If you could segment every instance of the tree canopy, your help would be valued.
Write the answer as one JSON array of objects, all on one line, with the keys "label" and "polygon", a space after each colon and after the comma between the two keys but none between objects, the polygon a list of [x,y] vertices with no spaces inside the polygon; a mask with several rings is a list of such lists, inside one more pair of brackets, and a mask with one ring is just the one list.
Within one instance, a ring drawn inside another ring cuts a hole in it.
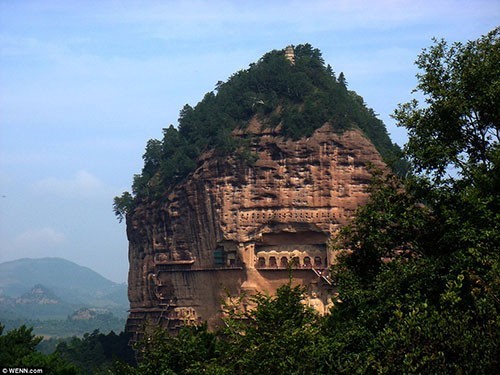
[{"label": "tree canopy", "polygon": [[55,353],[49,355],[45,355],[36,350],[36,346],[42,341],[42,337],[37,337],[31,332],[34,330],[23,325],[4,334],[4,326],[0,324],[0,366],[4,368],[34,368],[43,369],[44,373],[51,374],[72,375],[78,373],[76,367],[62,359],[59,354]]},{"label": "tree canopy", "polygon": [[339,368],[354,372],[407,373],[488,373],[499,367],[500,343],[500,250],[499,125],[499,28],[478,39],[465,44],[455,43],[450,47],[447,42],[435,40],[433,45],[421,53],[416,62],[421,70],[416,91],[424,94],[426,106],[422,107],[416,100],[399,106],[394,115],[400,126],[407,128],[410,136],[404,151],[412,164],[414,174],[401,181],[390,176],[377,178],[373,186],[370,202],[359,210],[356,218],[337,238],[338,246],[353,249],[334,269],[343,303],[327,320],[331,331],[343,332],[346,322],[349,329],[349,339],[337,334],[335,342],[358,359],[355,365],[346,355],[339,363]]},{"label": "tree canopy", "polygon": [[498,145],[500,138],[500,48],[498,44],[500,29],[496,28],[485,36],[465,44],[457,42],[450,45],[444,40],[434,40],[434,45],[421,53],[416,62],[422,72],[418,76],[418,84],[416,90],[423,94],[426,106],[422,107],[416,99],[408,103],[401,104],[394,114],[395,119],[409,131],[409,141],[405,148],[417,172],[425,171],[440,181],[451,169],[464,177],[472,178],[473,171],[479,169],[485,172],[492,172],[496,165],[494,159],[498,159]]},{"label": "tree canopy", "polygon": [[144,155],[144,166],[140,174],[134,176],[132,194],[126,193],[114,199],[114,212],[120,220],[140,199],[155,199],[186,176],[196,168],[198,158],[202,152],[211,149],[216,151],[216,155],[235,154],[250,163],[254,159],[249,151],[249,140],[232,137],[231,132],[237,128],[245,128],[252,117],[257,116],[270,127],[281,126],[283,136],[295,139],[309,136],[328,120],[338,132],[350,128],[359,128],[369,137],[387,163],[401,169],[399,148],[391,142],[383,122],[377,118],[373,110],[367,107],[362,97],[348,89],[343,72],[337,79],[330,65],[326,65],[319,50],[307,43],[294,47],[295,59],[294,65],[287,60],[283,50],[274,50],[264,55],[258,62],[250,64],[248,69],[238,71],[225,82],[219,81],[214,90],[206,94],[196,106],[185,105],[180,112],[177,128],[171,125],[163,130],[162,140],[151,139],[147,143]]}]

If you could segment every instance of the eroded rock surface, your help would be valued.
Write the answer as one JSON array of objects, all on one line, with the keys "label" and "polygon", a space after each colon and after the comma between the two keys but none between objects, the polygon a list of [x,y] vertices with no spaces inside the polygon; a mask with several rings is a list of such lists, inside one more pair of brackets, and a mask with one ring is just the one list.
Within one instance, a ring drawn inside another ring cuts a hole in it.
[{"label": "eroded rock surface", "polygon": [[329,237],[348,221],[357,207],[367,200],[366,188],[371,177],[368,167],[385,168],[380,156],[368,139],[360,131],[351,130],[336,134],[328,123],[319,129],[309,138],[296,141],[285,139],[271,129],[261,129],[261,124],[254,118],[246,131],[233,135],[252,138],[252,150],[259,158],[252,167],[237,157],[219,157],[208,152],[200,158],[198,168],[184,181],[169,191],[162,201],[139,205],[127,218],[127,233],[129,241],[129,296],[131,309],[127,325],[128,331],[137,332],[146,319],[174,330],[183,324],[206,321],[213,327],[219,322],[222,301],[228,296],[259,291],[272,293],[281,285],[287,282],[289,275],[288,266],[292,264],[294,280],[306,286],[310,294],[309,303],[318,309],[331,307],[333,291],[326,275],[327,266],[335,262],[335,255],[327,249],[326,243]]}]

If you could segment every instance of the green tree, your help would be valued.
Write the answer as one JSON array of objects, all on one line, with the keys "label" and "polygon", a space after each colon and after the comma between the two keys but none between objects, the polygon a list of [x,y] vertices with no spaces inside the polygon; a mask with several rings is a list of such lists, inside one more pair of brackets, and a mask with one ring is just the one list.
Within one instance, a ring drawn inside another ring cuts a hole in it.
[{"label": "green tree", "polygon": [[316,372],[321,372],[321,364],[318,360],[321,352],[321,339],[319,328],[319,316],[303,303],[304,288],[300,286],[292,287],[290,283],[279,288],[275,296],[260,294],[252,296],[249,311],[229,310],[229,316],[226,320],[227,328],[225,332],[228,347],[224,360],[226,367],[231,369],[232,373],[241,374],[310,374]]},{"label": "green tree", "polygon": [[42,341],[42,337],[37,337],[32,333],[33,329],[22,326],[16,329],[10,331],[4,335],[4,326],[0,324],[0,365],[3,367],[22,367],[43,368],[46,374],[68,375],[77,374],[77,368],[65,361],[57,354],[44,355],[36,350],[36,346]]},{"label": "green tree", "polygon": [[343,72],[342,71],[339,75],[338,80],[339,84],[340,84],[344,87],[346,88],[348,84],[347,83],[345,76]]},{"label": "green tree", "polygon": [[427,193],[428,185],[424,181],[408,178],[404,181],[393,175],[385,175],[373,170],[374,177],[369,188],[370,200],[357,210],[356,218],[352,224],[341,229],[340,233],[331,244],[339,250],[349,249],[353,252],[345,257],[342,266],[346,266],[353,271],[367,284],[371,283],[375,277],[386,260],[396,257],[407,258],[437,252],[436,245],[442,230],[442,224],[437,218],[431,207],[423,203],[423,195]]},{"label": "green tree", "polygon": [[150,177],[154,176],[159,169],[162,157],[162,142],[158,140],[154,139],[150,139],[147,143],[145,152],[143,156],[144,164],[142,174]]},{"label": "green tree", "polygon": [[406,147],[406,153],[410,156],[416,171],[425,171],[439,180],[448,172],[450,166],[464,177],[473,178],[474,169],[479,168],[486,173],[490,172],[494,166],[492,154],[497,153],[500,133],[500,50],[499,42],[500,28],[496,28],[483,37],[465,44],[456,42],[450,46],[445,40],[434,40],[434,45],[421,53],[416,62],[417,66],[424,71],[418,76],[418,84],[416,90],[423,94],[427,105],[423,108],[416,99],[408,103],[401,104],[394,114],[395,119],[409,131],[409,141]]},{"label": "green tree", "polygon": [[112,331],[106,335],[95,330],[91,333],[86,333],[81,337],[74,337],[58,344],[55,353],[78,368],[78,372],[82,374],[87,374],[104,373],[116,367],[124,367],[135,363],[134,354],[132,349],[128,344],[131,335],[121,332],[118,336]]},{"label": "green tree", "polygon": [[171,335],[165,330],[157,328],[148,327],[147,332],[144,339],[137,344],[136,349],[140,360],[137,366],[121,366],[121,372],[131,374],[199,374],[203,373],[212,374],[230,374],[216,362],[221,354],[219,348],[221,344],[217,337],[214,333],[208,332],[206,324],[195,327],[183,327],[176,336]]},{"label": "green tree", "polygon": [[115,214],[119,221],[121,223],[126,216],[126,215],[130,210],[133,206],[134,199],[132,195],[128,192],[123,192],[121,196],[118,196],[114,198],[113,206],[113,210]]},{"label": "green tree", "polygon": [[320,317],[302,303],[304,289],[299,286],[293,287],[289,283],[279,288],[275,297],[259,294],[251,298],[251,307],[244,311],[227,307],[226,328],[216,332],[209,332],[206,325],[182,328],[178,334],[174,336],[161,329],[146,330],[146,335],[136,348],[140,358],[137,367],[123,366],[120,372],[131,374],[229,374],[310,374],[316,372],[325,373],[327,366],[323,359],[325,353],[321,350],[327,346],[323,345],[319,322]]},{"label": "green tree", "polygon": [[[390,177],[377,181],[373,187],[370,202],[360,210],[350,226],[341,232],[336,242],[339,248],[349,248],[353,251],[344,255],[334,271],[343,303],[335,309],[327,321],[330,349],[336,355],[335,368],[341,372],[414,373],[489,373],[498,368],[500,355],[500,322],[498,318],[500,305],[500,213],[498,116],[498,85],[498,28],[487,35],[464,45],[458,43],[449,49],[444,41],[437,42],[418,57],[417,64],[423,71],[419,76],[418,88],[426,97],[427,107],[421,109],[416,101],[400,106],[395,115],[400,125],[409,129],[410,139],[405,151],[417,175],[401,181]],[[458,172],[445,178],[449,166]],[[482,82],[484,87],[472,87],[472,81]]]}]

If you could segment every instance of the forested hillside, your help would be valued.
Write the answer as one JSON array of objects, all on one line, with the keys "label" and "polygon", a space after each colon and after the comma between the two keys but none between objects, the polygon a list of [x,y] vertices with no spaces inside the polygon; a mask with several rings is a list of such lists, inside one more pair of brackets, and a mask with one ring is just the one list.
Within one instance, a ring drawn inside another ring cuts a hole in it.
[{"label": "forested hillside", "polygon": [[[29,259],[25,258],[0,264],[0,320],[39,319],[65,319],[69,314],[82,307],[87,307],[104,309],[120,317],[124,316],[128,307],[126,285],[112,282],[101,275],[90,269],[61,258],[47,258]],[[48,301],[39,301],[40,297]]]}]

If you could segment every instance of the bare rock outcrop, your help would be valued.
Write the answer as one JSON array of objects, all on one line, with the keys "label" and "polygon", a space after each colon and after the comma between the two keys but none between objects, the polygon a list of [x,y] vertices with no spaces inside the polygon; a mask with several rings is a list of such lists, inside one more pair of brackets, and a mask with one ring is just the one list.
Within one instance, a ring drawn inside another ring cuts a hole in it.
[{"label": "bare rock outcrop", "polygon": [[335,254],[327,249],[327,239],[351,218],[357,207],[365,202],[368,196],[366,188],[370,180],[369,164],[384,170],[385,165],[372,143],[359,130],[348,130],[342,133],[335,132],[328,123],[316,130],[311,137],[298,140],[284,139],[277,131],[263,127],[255,117],[245,131],[233,132],[234,136],[251,137],[251,151],[259,157],[251,166],[239,157],[222,157],[206,152],[199,160],[197,169],[182,182],[169,190],[161,200],[141,204],[127,216],[127,233],[129,241],[129,297],[131,309],[127,325],[129,331],[138,332],[146,320],[176,330],[180,325],[206,321],[213,327],[218,324],[221,314],[221,305],[227,296],[258,291],[272,293],[281,285],[288,281],[290,266],[295,281],[306,286],[310,294],[309,303],[318,309],[330,307],[333,292],[326,268],[335,262]]}]

